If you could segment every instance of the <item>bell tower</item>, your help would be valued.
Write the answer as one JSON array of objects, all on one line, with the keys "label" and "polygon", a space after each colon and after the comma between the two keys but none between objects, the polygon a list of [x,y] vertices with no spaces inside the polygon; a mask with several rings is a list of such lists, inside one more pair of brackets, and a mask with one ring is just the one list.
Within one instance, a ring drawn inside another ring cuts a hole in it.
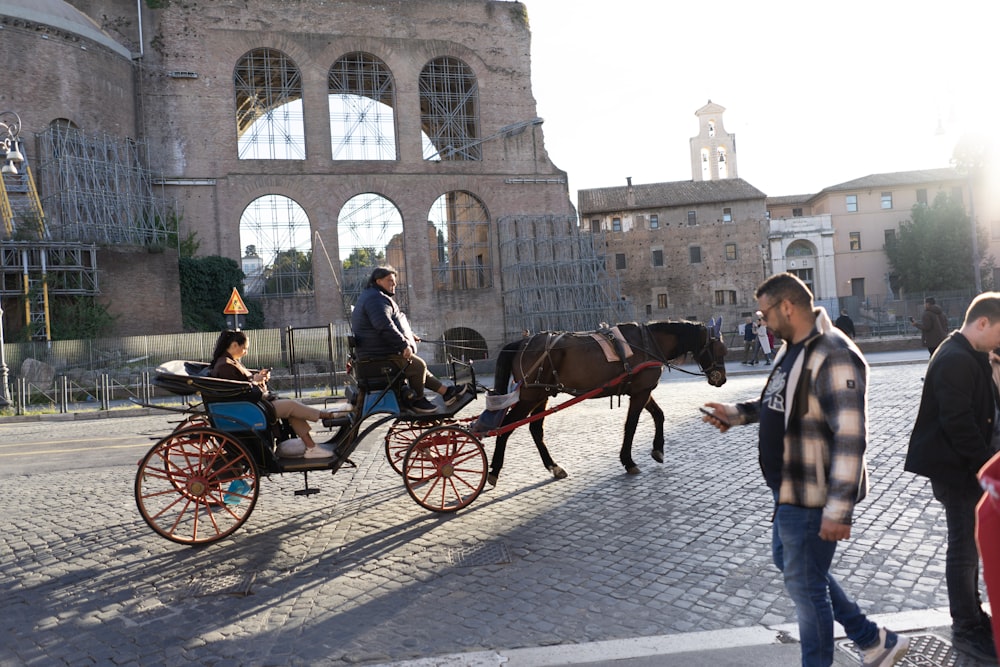
[{"label": "bell tower", "polygon": [[736,155],[736,136],[725,131],[722,119],[725,108],[709,100],[707,104],[694,113],[699,120],[699,134],[690,139],[692,172],[692,180],[697,181],[719,180],[738,177]]}]

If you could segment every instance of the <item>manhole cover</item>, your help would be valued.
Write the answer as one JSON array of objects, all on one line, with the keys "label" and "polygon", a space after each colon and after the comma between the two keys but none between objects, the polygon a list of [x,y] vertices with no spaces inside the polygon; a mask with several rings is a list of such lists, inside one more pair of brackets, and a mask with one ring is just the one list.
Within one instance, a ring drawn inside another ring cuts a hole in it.
[{"label": "manhole cover", "polygon": [[[910,636],[910,646],[907,654],[901,662],[897,663],[897,667],[979,667],[982,663],[955,650],[948,640],[932,634],[915,634]],[[837,643],[838,648],[848,653],[856,659],[859,653],[851,640],[843,640]]]},{"label": "manhole cover", "polygon": [[192,582],[188,588],[188,594],[193,597],[199,597],[217,595],[249,596],[252,592],[251,588],[255,578],[255,573],[234,573],[223,575],[217,575],[207,574]]},{"label": "manhole cover", "polygon": [[500,541],[484,542],[458,547],[448,547],[447,556],[451,565],[458,567],[472,567],[499,564],[509,564],[512,560],[506,544]]}]

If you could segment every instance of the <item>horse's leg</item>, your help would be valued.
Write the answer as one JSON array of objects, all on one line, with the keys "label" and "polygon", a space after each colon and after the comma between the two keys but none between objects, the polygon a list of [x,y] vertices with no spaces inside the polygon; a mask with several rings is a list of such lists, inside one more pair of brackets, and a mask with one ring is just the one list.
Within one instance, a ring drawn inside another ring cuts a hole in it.
[{"label": "horse's leg", "polygon": [[[536,447],[546,469],[551,472],[556,479],[562,479],[567,477],[567,472],[554,462],[544,442],[544,418],[529,423],[529,429]],[[533,416],[545,410],[548,402],[544,401],[532,412]]]},{"label": "horse's leg", "polygon": [[[497,436],[490,465],[490,471],[487,477],[487,481],[491,486],[495,486],[498,480],[498,477],[503,466],[506,446],[508,440],[515,429],[510,429],[502,433]],[[528,403],[521,401],[516,404],[511,408],[501,424],[501,428],[522,419],[527,415],[530,408]]]},{"label": "horse's leg", "polygon": [[620,453],[620,460],[628,474],[638,474],[640,470],[631,457],[631,448],[640,415],[650,397],[650,390],[631,395],[625,424],[623,441]]},{"label": "horse's leg", "polygon": [[655,426],[655,433],[653,443],[653,448],[651,454],[652,458],[659,463],[663,463],[664,459],[664,414],[662,410],[655,401],[651,395],[645,406],[645,408],[653,418]]}]

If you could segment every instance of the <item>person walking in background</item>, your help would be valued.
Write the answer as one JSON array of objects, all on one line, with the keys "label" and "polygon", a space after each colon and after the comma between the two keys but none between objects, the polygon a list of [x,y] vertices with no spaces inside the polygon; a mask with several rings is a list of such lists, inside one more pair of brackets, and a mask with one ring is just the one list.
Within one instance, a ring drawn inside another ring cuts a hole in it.
[{"label": "person walking in background", "polygon": [[751,357],[757,340],[756,334],[756,330],[751,317],[747,317],[744,325],[742,325],[744,345],[744,355],[742,365],[749,365],[751,361]]},{"label": "person walking in background", "polygon": [[842,330],[852,339],[856,337],[855,327],[852,319],[850,318],[846,309],[842,309],[839,316],[835,322],[835,326]]},{"label": "person walking in background", "polygon": [[922,342],[928,350],[931,356],[948,334],[948,321],[942,309],[937,304],[932,296],[925,299],[924,311],[919,324],[912,316],[910,320],[912,325],[921,331]]},{"label": "person walking in background", "polygon": [[[770,365],[772,351],[768,329],[763,319],[759,319],[757,323],[757,335],[758,341],[752,364],[756,365],[757,361],[757,351],[761,352],[766,366]],[[757,315],[760,315],[759,310]]]},{"label": "person walking in background", "polygon": [[947,529],[947,545],[945,569],[954,647],[980,659],[995,662],[997,658],[989,616],[983,611],[979,583],[979,559],[975,538],[976,507],[983,493],[975,475],[995,452],[992,444],[999,396],[993,378],[988,353],[1000,346],[1000,292],[989,292],[978,295],[969,306],[961,329],[948,336],[934,352],[928,365],[916,420],[910,439],[904,470],[929,478],[933,497],[944,507]]},{"label": "person walking in background", "polygon": [[763,322],[784,342],[760,399],[734,404],[706,403],[711,412],[702,419],[725,433],[731,425],[759,423],[758,444],[760,466],[775,503],[772,534],[772,557],[783,576],[786,588],[795,605],[799,626],[803,667],[830,667],[834,657],[834,620],[838,621],[861,652],[863,667],[888,667],[900,662],[908,650],[909,638],[877,626],[842,589],[830,570],[838,541],[850,538],[854,507],[867,494],[867,363],[857,346],[833,324],[823,308],[813,308],[813,295],[799,278],[786,272],[766,279],[755,291]]}]

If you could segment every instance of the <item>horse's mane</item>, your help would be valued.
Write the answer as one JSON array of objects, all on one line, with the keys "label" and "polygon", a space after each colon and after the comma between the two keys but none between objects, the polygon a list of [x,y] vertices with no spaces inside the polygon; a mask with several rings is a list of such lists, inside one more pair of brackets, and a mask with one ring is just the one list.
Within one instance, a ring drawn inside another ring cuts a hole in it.
[{"label": "horse's mane", "polygon": [[700,349],[704,342],[702,336],[707,329],[703,323],[692,321],[679,321],[668,320],[650,322],[645,325],[653,331],[677,335],[680,349],[694,352]]}]

